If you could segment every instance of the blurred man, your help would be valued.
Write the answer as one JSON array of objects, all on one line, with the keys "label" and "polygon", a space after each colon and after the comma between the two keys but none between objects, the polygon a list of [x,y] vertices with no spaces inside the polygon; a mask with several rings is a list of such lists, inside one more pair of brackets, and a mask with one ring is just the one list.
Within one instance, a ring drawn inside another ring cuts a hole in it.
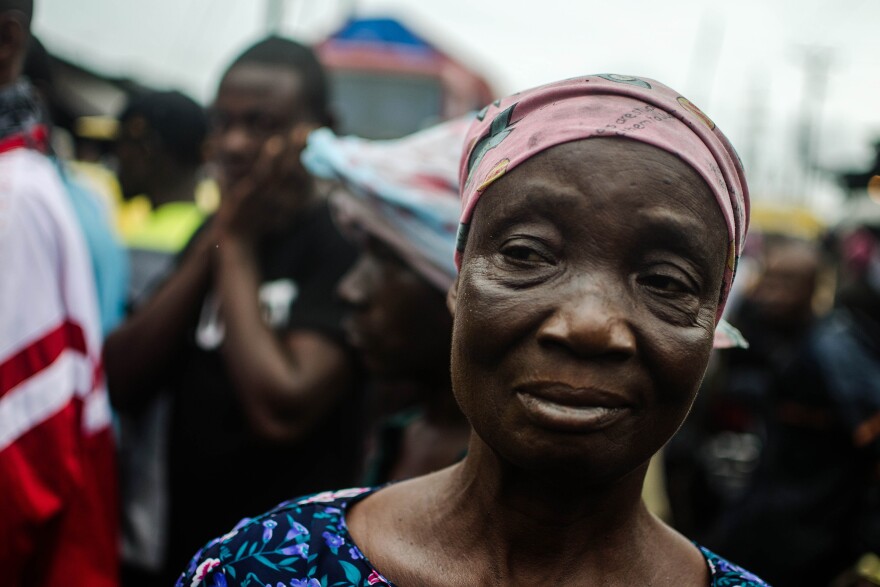
[{"label": "blurred man", "polygon": [[196,205],[195,195],[203,159],[207,129],[207,118],[202,108],[191,99],[178,92],[152,92],[132,97],[121,114],[116,150],[119,182],[125,199],[143,195],[150,201],[150,211],[142,223],[125,237],[131,254],[132,274],[130,289],[130,301],[135,307],[141,304],[162,275],[172,268],[175,256],[180,252],[205,219],[205,213]]},{"label": "blurred man", "polygon": [[172,390],[174,398],[170,444],[170,539],[162,580],[171,580],[208,537],[226,530],[243,516],[251,515],[297,494],[355,482],[361,434],[354,392],[352,364],[340,325],[344,309],[333,293],[335,284],[353,261],[356,253],[335,230],[324,196],[298,161],[308,130],[328,123],[327,85],[323,70],[310,50],[292,41],[272,37],[252,47],[235,60],[222,77],[213,108],[212,156],[221,174],[223,198],[217,214],[190,243],[177,268],[155,296],[108,340],[105,355],[112,396],[119,408],[136,409],[164,386]]},{"label": "blurred man", "polygon": [[775,383],[768,398],[766,451],[749,492],[741,505],[726,516],[719,541],[714,545],[719,551],[744,562],[776,586],[826,585],[866,553],[880,554],[880,237],[880,229],[864,228],[843,238],[844,274],[836,308],[810,331],[803,346]]},{"label": "blurred man", "polygon": [[[149,92],[131,97],[119,117],[119,130],[116,148],[119,182],[125,200],[140,197],[147,201],[142,219],[125,234],[131,261],[131,280],[128,299],[130,309],[135,309],[144,304],[152,291],[173,268],[176,258],[205,219],[205,214],[196,203],[195,195],[203,162],[207,129],[207,117],[204,109],[191,99],[178,92]],[[129,583],[131,574],[138,575],[161,568],[167,541],[168,491],[168,469],[167,448],[171,399],[168,391],[157,394],[141,411],[120,414],[120,473],[122,502],[123,576]]]},{"label": "blurred man", "polygon": [[[760,447],[764,439],[763,411],[768,398],[803,346],[815,321],[813,307],[821,266],[820,250],[816,243],[784,237],[767,238],[762,267],[753,290],[747,293],[740,309],[731,320],[749,342],[749,348],[730,350],[721,357],[722,369],[715,386],[708,386],[710,429],[714,435],[727,435],[727,443],[736,442],[731,435],[754,436],[755,447]],[[729,493],[736,494],[756,465],[758,454],[750,462],[741,462],[729,476]],[[743,446],[752,446],[747,438],[742,438]]]},{"label": "blurred man", "polygon": [[15,587],[67,585],[103,587],[117,585],[117,560],[115,478],[107,399],[100,364],[101,327],[88,252],[67,195],[51,162],[41,153],[48,150],[48,130],[41,120],[40,108],[30,84],[19,79],[34,7],[29,0],[0,0],[0,252],[0,416],[0,566],[3,584]]},{"label": "blurred man", "polygon": [[777,331],[791,333],[796,336],[806,330],[813,321],[813,301],[817,286],[821,266],[820,251],[814,242],[782,237],[773,240],[768,237],[762,271],[753,291],[747,296],[747,303],[752,307],[748,312],[753,320],[765,322]]}]

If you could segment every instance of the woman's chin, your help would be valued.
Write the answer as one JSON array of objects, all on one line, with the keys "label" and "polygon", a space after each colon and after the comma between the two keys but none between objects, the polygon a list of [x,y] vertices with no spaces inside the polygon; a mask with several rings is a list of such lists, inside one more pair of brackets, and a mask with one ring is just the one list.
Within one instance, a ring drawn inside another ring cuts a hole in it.
[{"label": "woman's chin", "polygon": [[565,442],[564,435],[556,435],[555,439],[546,435],[542,437],[520,438],[519,442],[506,445],[499,450],[494,451],[505,464],[509,468],[538,482],[553,485],[560,483],[575,484],[579,487],[599,487],[615,483],[627,477],[646,463],[653,454],[649,451],[636,454],[631,451],[624,451],[621,446],[608,442],[607,438],[590,446],[590,443],[582,443]]}]

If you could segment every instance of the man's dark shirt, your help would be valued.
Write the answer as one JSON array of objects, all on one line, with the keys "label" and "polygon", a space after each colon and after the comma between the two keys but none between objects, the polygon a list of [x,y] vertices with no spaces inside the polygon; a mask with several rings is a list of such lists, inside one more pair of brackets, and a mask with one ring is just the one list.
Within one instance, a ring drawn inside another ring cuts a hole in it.
[{"label": "man's dark shirt", "polygon": [[[215,299],[210,292],[205,299],[191,343],[170,378],[173,400],[170,446],[170,542],[166,577],[171,585],[193,553],[211,537],[231,527],[243,517],[256,515],[286,499],[306,493],[354,484],[361,460],[360,396],[352,388],[307,439],[288,446],[271,445],[259,439],[250,431],[219,348],[224,334]],[[356,251],[339,233],[324,202],[307,212],[285,232],[265,240],[258,249],[262,281],[260,296],[266,321],[281,338],[290,331],[303,330],[317,332],[344,346],[341,322],[345,309],[334,293],[340,278],[355,261]]]}]

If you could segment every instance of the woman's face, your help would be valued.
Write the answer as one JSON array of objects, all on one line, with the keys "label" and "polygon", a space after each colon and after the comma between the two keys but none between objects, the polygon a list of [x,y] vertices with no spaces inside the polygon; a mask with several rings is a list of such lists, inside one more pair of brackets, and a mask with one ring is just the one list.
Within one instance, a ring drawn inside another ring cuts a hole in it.
[{"label": "woman's face", "polygon": [[727,250],[727,229],[710,190],[697,174],[677,158],[656,148],[621,139],[594,139],[559,145],[520,165],[489,188],[475,209],[460,275],[450,299],[454,314],[452,373],[455,395],[479,436],[505,460],[523,469],[553,471],[599,482],[616,479],[644,463],[674,434],[689,410],[708,361]]},{"label": "woman's face", "polygon": [[343,276],[336,293],[351,307],[345,326],[350,343],[357,349],[366,367],[373,374],[384,379],[408,379],[423,380],[447,377],[449,365],[449,348],[451,332],[451,319],[445,304],[444,295],[411,269],[385,243],[373,238],[368,238],[358,262]]}]

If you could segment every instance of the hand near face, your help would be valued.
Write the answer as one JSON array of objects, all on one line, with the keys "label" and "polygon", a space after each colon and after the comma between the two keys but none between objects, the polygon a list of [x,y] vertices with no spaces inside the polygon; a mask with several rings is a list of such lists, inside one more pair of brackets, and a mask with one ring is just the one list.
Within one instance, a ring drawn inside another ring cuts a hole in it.
[{"label": "hand near face", "polygon": [[238,237],[254,239],[286,225],[311,195],[311,181],[300,160],[308,135],[317,126],[311,123],[299,123],[289,133],[274,135],[266,141],[250,172],[236,180],[220,179],[222,199],[215,221],[221,233]]}]

